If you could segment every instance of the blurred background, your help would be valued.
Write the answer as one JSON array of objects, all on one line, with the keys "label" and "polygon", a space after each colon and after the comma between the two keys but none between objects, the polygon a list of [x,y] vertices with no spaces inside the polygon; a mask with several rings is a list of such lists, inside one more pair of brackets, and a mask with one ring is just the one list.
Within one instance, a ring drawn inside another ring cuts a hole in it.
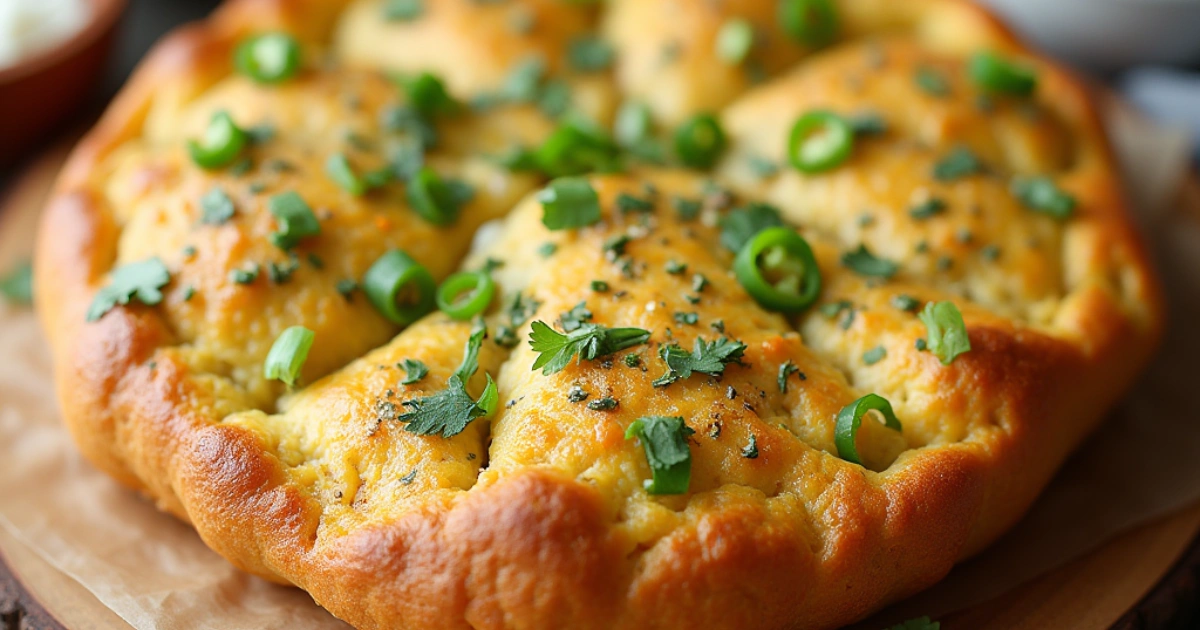
[{"label": "blurred background", "polygon": [[[103,108],[150,46],[172,27],[208,14],[220,0],[0,0],[0,186],[4,185],[33,157],[62,138],[77,135]],[[1195,148],[1200,138],[1200,0],[980,0],[992,6],[1035,44],[1124,94],[1145,113],[1172,129],[1191,138]],[[92,18],[71,17],[90,13]]]}]

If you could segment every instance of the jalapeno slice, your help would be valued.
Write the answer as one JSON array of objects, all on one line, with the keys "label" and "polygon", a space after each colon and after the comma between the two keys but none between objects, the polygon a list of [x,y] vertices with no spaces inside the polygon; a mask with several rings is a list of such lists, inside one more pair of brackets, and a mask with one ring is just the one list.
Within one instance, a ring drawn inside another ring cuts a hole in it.
[{"label": "jalapeno slice", "polygon": [[808,308],[816,301],[821,289],[821,277],[819,268],[809,244],[793,230],[785,227],[776,227],[761,231],[741,249],[735,259],[734,266],[735,275],[746,290],[762,307],[784,313],[798,313]]},{"label": "jalapeno slice", "polygon": [[805,113],[794,124],[788,140],[788,160],[798,170],[805,173],[819,173],[833,169],[845,162],[851,155],[854,144],[854,129],[843,117],[831,112],[819,110]]}]

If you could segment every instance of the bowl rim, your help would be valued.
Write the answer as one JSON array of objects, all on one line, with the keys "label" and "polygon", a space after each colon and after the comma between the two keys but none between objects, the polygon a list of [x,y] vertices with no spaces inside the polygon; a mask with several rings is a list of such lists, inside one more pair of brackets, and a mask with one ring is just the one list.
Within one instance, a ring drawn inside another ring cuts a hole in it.
[{"label": "bowl rim", "polygon": [[78,54],[110,31],[115,25],[127,5],[127,0],[87,0],[94,10],[87,24],[68,38],[53,46],[6,68],[0,68],[0,85],[12,83],[45,70]]}]

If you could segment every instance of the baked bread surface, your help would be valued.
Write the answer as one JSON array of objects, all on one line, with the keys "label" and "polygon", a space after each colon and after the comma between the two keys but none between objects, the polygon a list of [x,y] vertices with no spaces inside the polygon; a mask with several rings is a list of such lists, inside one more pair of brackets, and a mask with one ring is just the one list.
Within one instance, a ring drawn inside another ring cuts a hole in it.
[{"label": "baked bread surface", "polygon": [[[52,344],[64,418],[83,451],[96,465],[195,527],[208,545],[245,571],[304,589],[332,613],[360,628],[834,628],[935,583],[959,560],[980,550],[1019,518],[1067,455],[1129,386],[1154,349],[1163,318],[1158,288],[1125,207],[1116,167],[1086,90],[1066,72],[1026,50],[980,8],[954,0],[836,2],[840,39],[821,51],[793,42],[775,23],[776,1],[613,0],[603,5],[542,0],[426,0],[419,19],[388,22],[375,1],[232,0],[206,22],[182,29],[160,44],[70,160],[44,219],[35,261],[39,311]],[[663,130],[699,112],[719,112],[730,146],[712,172],[642,167],[588,177],[604,210],[601,221],[577,230],[547,230],[536,192],[546,180],[499,165],[496,155],[543,141],[557,124],[534,103],[501,104],[443,122],[425,162],[476,191],[451,226],[432,226],[409,208],[403,183],[352,196],[324,175],[327,156],[344,151],[364,170],[383,165],[391,137],[380,113],[405,99],[388,73],[434,72],[460,100],[500,90],[513,67],[532,54],[545,58],[547,74],[569,85],[573,109],[608,126],[622,100],[644,101]],[[498,384],[500,409],[450,438],[408,432],[393,411],[442,387],[458,366],[474,325],[434,313],[402,331],[338,281],[358,281],[380,254],[403,248],[441,280],[457,269],[490,268],[499,287],[470,391],[478,396],[488,373]],[[721,244],[720,216],[752,201],[769,203],[812,244],[824,283],[817,306],[795,317],[769,312],[751,299],[730,270],[734,255]],[[533,320],[557,325],[582,302],[596,324],[651,330],[650,342],[546,376],[526,340]],[[797,115],[817,108],[881,117],[887,130],[857,141],[852,159],[828,173],[806,176],[786,165],[784,141]],[[626,427],[643,416],[682,416],[690,428],[691,478],[686,495],[651,495],[642,486],[652,474],[639,442],[625,439]],[[232,51],[244,37],[270,30],[290,31],[305,47],[305,69],[289,82],[263,86],[233,72]],[[199,169],[185,149],[219,110],[246,126],[270,125],[272,137],[247,148],[248,171]],[[89,323],[84,314],[114,268],[155,256],[172,274],[160,305],[124,305]],[[742,361],[659,388],[659,346],[722,336],[747,344]],[[967,57],[977,50],[1002,51],[1037,67],[1038,89],[1030,99],[987,99],[967,80]],[[914,313],[896,306],[897,297],[956,303],[965,319],[972,349],[947,365],[916,345],[928,332]],[[868,392],[890,399],[904,431],[866,420],[856,442],[866,466],[839,459],[833,431],[838,410]],[[314,209],[322,231],[289,254],[271,244],[270,195],[295,191]],[[279,333],[297,324],[315,331],[316,341],[295,389],[263,377],[262,364]],[[1013,177],[1047,176],[1078,201],[1067,221],[1029,211],[1009,190]],[[720,62],[711,43],[724,22],[737,16],[759,29],[752,71]],[[616,48],[613,69],[589,74],[563,63],[573,39],[601,32]],[[980,175],[941,182],[930,175],[939,159],[963,146],[988,166]],[[861,244],[900,268],[889,280],[862,277],[841,261]],[[237,213],[221,225],[202,224],[200,199],[215,186],[229,194]],[[430,371],[419,383],[402,385],[404,359],[421,360]],[[653,199],[650,213],[617,211],[621,194]],[[613,409],[589,409],[571,389],[618,401]],[[913,77],[933,70],[949,88],[933,95]],[[703,201],[695,219],[671,210],[675,198]],[[947,206],[933,216],[914,218],[913,208],[936,197]],[[497,328],[518,322],[516,346],[495,343]],[[512,323],[509,305],[518,293],[533,310]],[[779,387],[780,366],[789,360],[801,375]],[[619,261],[606,244],[629,236]],[[246,284],[230,277],[253,268],[260,273]]]}]

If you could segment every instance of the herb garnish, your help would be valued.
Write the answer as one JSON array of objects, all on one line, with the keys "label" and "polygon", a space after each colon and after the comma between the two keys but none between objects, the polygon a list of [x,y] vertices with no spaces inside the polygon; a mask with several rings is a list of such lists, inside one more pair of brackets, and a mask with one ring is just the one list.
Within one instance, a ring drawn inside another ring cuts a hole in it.
[{"label": "herb garnish", "polygon": [[744,246],[748,242],[761,231],[769,228],[783,226],[783,221],[778,210],[771,205],[760,203],[751,203],[745,207],[733,210],[720,220],[721,233],[720,240],[723,246],[733,252],[739,252]]},{"label": "herb garnish", "polygon": [[625,433],[625,439],[637,438],[641,442],[652,473],[652,479],[644,482],[645,489],[651,494],[682,494],[687,492],[690,480],[691,456],[687,438],[695,432],[684,422],[682,417],[647,416],[638,419],[629,426]]},{"label": "herb garnish", "polygon": [[713,376],[722,375],[727,363],[739,363],[747,347],[744,343],[723,337],[711,342],[706,342],[703,338],[697,337],[694,342],[692,353],[687,351],[677,344],[664,345],[659,348],[659,355],[667,364],[668,371],[653,382],[653,387],[664,387],[680,380],[689,378],[695,371]]},{"label": "herb garnish", "polygon": [[918,317],[926,325],[928,337],[927,343],[929,350],[938,356],[943,365],[949,365],[958,356],[969,351],[971,346],[963,318],[958,308],[951,302],[927,303]]},{"label": "herb garnish", "polygon": [[415,359],[407,358],[402,360],[398,366],[405,370],[406,374],[405,378],[399,382],[404,385],[409,385],[417,383],[427,376],[429,370],[427,365],[421,361]]},{"label": "herb garnish", "polygon": [[478,371],[478,355],[486,330],[480,329],[472,333],[465,346],[462,364],[449,379],[446,388],[429,396],[406,401],[402,403],[408,410],[396,419],[406,423],[405,429],[410,432],[425,435],[440,434],[447,438],[461,433],[473,419],[488,416],[495,411],[498,400],[498,392],[490,374],[487,375],[487,385],[478,400],[472,399],[466,390],[466,382]]},{"label": "herb garnish", "polygon": [[162,301],[163,295],[160,290],[170,282],[170,273],[160,259],[156,257],[144,261],[126,264],[116,269],[112,274],[109,285],[101,289],[95,297],[86,314],[86,320],[93,323],[118,305],[125,305],[135,300],[149,306],[157,305]]},{"label": "herb garnish", "polygon": [[542,204],[544,212],[542,222],[549,230],[559,230],[579,228],[594,224],[601,219],[601,211],[598,196],[588,179],[580,177],[563,177],[553,181],[537,195],[537,200]]},{"label": "herb garnish", "polygon": [[877,257],[870,252],[863,243],[858,249],[850,252],[844,253],[841,259],[842,264],[860,275],[888,279],[894,276],[899,270],[899,265],[892,261]]},{"label": "herb garnish", "polygon": [[578,328],[566,334],[560,333],[541,321],[533,321],[532,326],[530,345],[539,355],[532,366],[533,370],[542,369],[544,375],[551,375],[561,371],[568,365],[573,357],[578,357],[577,361],[586,360],[590,361],[645,342],[649,339],[650,331],[638,328],[609,328],[595,324],[583,324]]},{"label": "herb garnish", "polygon": [[224,191],[218,187],[214,187],[200,199],[201,215],[201,222],[210,225],[221,225],[233,217],[235,213],[234,203]]}]

